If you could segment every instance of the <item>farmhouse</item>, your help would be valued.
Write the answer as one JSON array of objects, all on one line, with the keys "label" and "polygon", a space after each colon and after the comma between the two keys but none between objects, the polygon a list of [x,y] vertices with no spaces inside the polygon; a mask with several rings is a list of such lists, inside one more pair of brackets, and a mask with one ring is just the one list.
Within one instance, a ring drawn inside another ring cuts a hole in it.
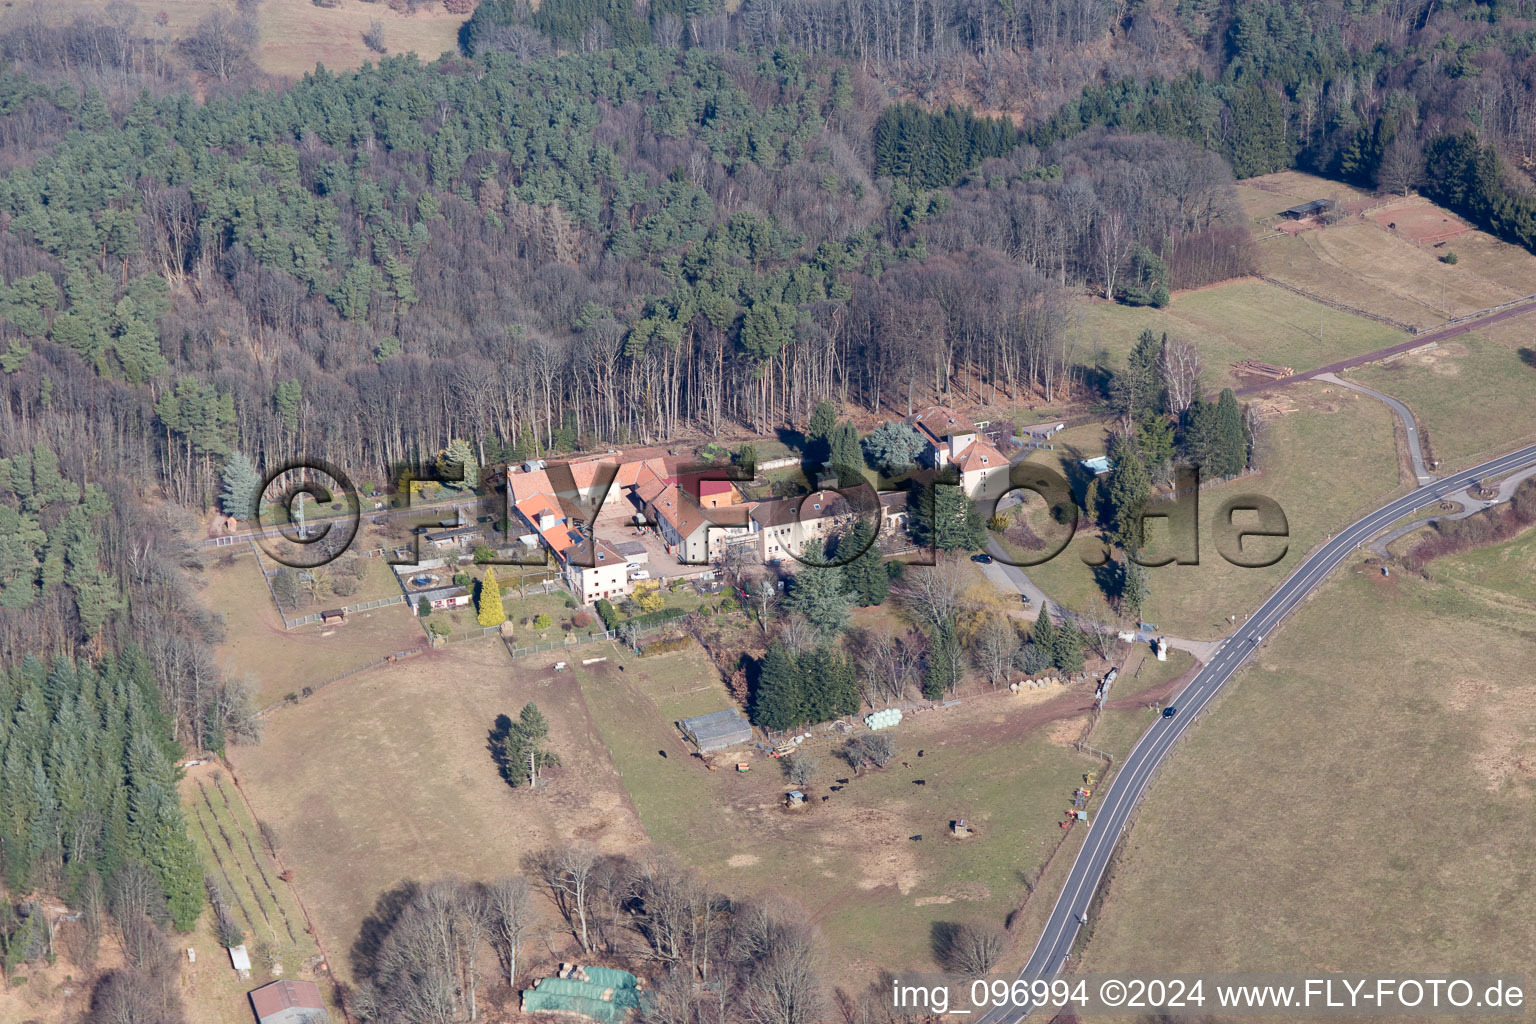
[{"label": "farmhouse", "polygon": [[297,980],[277,980],[248,993],[258,1024],[320,1024],[328,1019],[318,986],[313,982]]},{"label": "farmhouse", "polygon": [[[873,519],[873,510],[856,508],[840,491],[820,490],[800,498],[788,498],[757,503],[751,510],[750,515],[757,528],[759,557],[765,562],[775,562],[786,556],[799,556],[806,543],[823,541],[845,524],[850,524],[861,515]],[[883,502],[879,506],[883,520],[886,507]]]},{"label": "farmhouse", "polygon": [[584,604],[590,604],[598,600],[629,595],[632,590],[626,558],[610,543],[600,538],[595,541],[583,537],[579,542],[568,547],[561,556],[568,584]]},{"label": "farmhouse", "polygon": [[681,563],[703,564],[719,557],[727,543],[748,540],[758,529],[747,506],[728,508],[717,506],[708,511],[677,485],[664,487],[646,506],[646,511],[653,521],[669,552],[677,556]]},{"label": "farmhouse", "polygon": [[1007,457],[981,435],[974,423],[947,407],[933,406],[920,411],[909,420],[929,444],[931,461],[934,467],[941,470],[952,465],[959,471],[961,488],[968,497],[975,499],[999,497],[1008,490],[1009,463]]}]

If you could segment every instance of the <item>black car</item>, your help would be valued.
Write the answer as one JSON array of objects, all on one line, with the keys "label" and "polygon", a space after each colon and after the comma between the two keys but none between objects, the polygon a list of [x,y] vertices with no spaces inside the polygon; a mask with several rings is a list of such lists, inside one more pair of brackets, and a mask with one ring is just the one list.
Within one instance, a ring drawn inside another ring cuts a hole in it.
[{"label": "black car", "polygon": [[1169,706],[1163,710],[1162,715],[1163,718],[1168,719],[1174,717],[1177,712],[1177,708],[1173,706]]},{"label": "black car", "polygon": [[971,561],[983,564],[989,564],[993,562],[993,558],[988,554],[982,553],[971,556]]}]

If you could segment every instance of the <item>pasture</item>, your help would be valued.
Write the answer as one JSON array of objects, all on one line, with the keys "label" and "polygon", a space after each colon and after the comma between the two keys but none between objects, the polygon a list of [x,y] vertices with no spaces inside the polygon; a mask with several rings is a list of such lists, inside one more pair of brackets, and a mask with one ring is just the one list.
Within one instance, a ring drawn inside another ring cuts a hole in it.
[{"label": "pasture", "polygon": [[1409,353],[1390,362],[1351,370],[1350,379],[1392,395],[1409,405],[1422,428],[1428,432],[1433,453],[1447,470],[1473,464],[1536,439],[1536,371],[1528,346],[1536,329],[1536,313],[1527,315],[1458,337],[1421,352]]},{"label": "pasture", "polygon": [[1373,565],[1349,563],[1274,635],[1162,769],[1120,854],[1079,969],[1083,970],[1330,971],[1420,970],[1521,971],[1536,946],[1536,898],[1528,852],[1536,838],[1536,675],[1527,654],[1536,611],[1401,573],[1383,579]]},{"label": "pasture", "polygon": [[[1091,695],[1062,690],[980,694],[953,708],[910,715],[890,733],[898,752],[888,767],[856,773],[834,754],[843,738],[818,727],[801,748],[819,763],[804,808],[786,809],[782,803],[790,785],[777,761],[755,752],[745,755],[752,771],[710,770],[687,750],[673,721],[727,706],[728,697],[702,651],[694,649],[648,658],[625,656],[576,671],[595,723],[651,840],[700,869],[715,884],[732,893],[775,892],[805,905],[826,937],[834,977],[870,978],[883,969],[932,969],[932,933],[938,924],[968,921],[999,925],[1019,906],[1040,865],[1065,837],[1058,823],[1084,773],[1097,763],[1070,748],[1084,726]],[[978,831],[971,839],[952,838],[948,823],[965,817]]]},{"label": "pasture", "polygon": [[[604,851],[633,851],[644,835],[591,721],[572,674],[551,672],[554,655],[512,662],[498,640],[458,644],[340,682],[299,705],[269,714],[260,746],[231,748],[230,762],[257,814],[283,835],[283,853],[339,978],[351,979],[349,951],[378,897],[405,880],[423,881],[450,874],[478,880],[519,871],[523,853],[578,838]],[[549,744],[563,763],[537,791],[510,788],[501,778],[486,746],[497,715],[515,716],[528,701],[536,702],[550,724]],[[542,944],[532,956],[554,955]],[[597,657],[597,645],[581,649]]]},{"label": "pasture", "polygon": [[[395,12],[386,3],[361,0],[341,0],[336,7],[320,7],[308,0],[260,0],[257,16],[259,35],[254,54],[258,69],[276,77],[295,78],[314,71],[318,63],[333,71],[353,69],[368,61],[377,63],[381,55],[369,49],[361,38],[375,19],[382,24],[384,47],[388,55],[412,53],[429,62],[445,52],[457,53],[457,32],[466,17],[447,13],[440,3],[424,3],[412,14]],[[158,35],[173,43],[190,35],[204,18],[217,9],[233,9],[233,4],[212,0],[126,0],[137,12],[136,28],[149,35]],[[99,14],[105,5],[84,0],[67,0],[60,4],[7,4],[7,17],[0,20],[0,31],[10,22],[37,16],[50,23],[65,22],[81,14]],[[163,13],[166,22],[162,27],[153,20]]]},{"label": "pasture", "polygon": [[[1254,249],[1261,273],[1317,297],[1363,310],[1423,329],[1536,291],[1536,255],[1471,228],[1439,244],[1415,241],[1421,233],[1442,234],[1460,224],[1453,215],[1422,197],[1385,196],[1376,198],[1349,186],[1291,170],[1237,182],[1237,193],[1246,213],[1267,224],[1285,207],[1316,198],[1334,198],[1347,210],[1344,217],[1329,226],[1256,242]],[[1456,263],[1442,262],[1442,256],[1455,252]]]},{"label": "pasture", "polygon": [[1090,299],[1080,300],[1077,321],[1079,359],[1113,369],[1121,367],[1143,329],[1184,339],[1199,348],[1206,369],[1205,382],[1209,390],[1254,383],[1255,379],[1235,374],[1231,364],[1247,358],[1307,370],[1399,343],[1407,336],[1391,326],[1330,308],[1250,277],[1174,295],[1168,308],[1132,307]]}]

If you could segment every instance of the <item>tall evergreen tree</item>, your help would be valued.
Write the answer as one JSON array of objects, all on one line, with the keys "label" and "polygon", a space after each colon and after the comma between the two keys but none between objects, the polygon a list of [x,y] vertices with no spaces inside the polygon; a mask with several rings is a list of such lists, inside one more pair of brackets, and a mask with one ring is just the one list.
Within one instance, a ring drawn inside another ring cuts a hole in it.
[{"label": "tall evergreen tree", "polygon": [[1115,540],[1128,549],[1137,550],[1143,546],[1144,519],[1143,515],[1151,495],[1151,482],[1139,453],[1130,439],[1117,434],[1111,441],[1109,455],[1112,467],[1105,496],[1111,513],[1111,533]]},{"label": "tall evergreen tree", "polygon": [[753,723],[772,730],[789,729],[806,721],[806,709],[801,676],[795,658],[782,643],[776,641],[769,646],[761,664],[752,702],[751,715]]},{"label": "tall evergreen tree", "polygon": [[1214,468],[1218,475],[1228,477],[1235,476],[1242,472],[1247,463],[1247,439],[1243,427],[1241,411],[1232,388],[1225,388],[1221,393],[1216,406],[1215,419],[1217,464]]},{"label": "tall evergreen tree", "polygon": [[985,525],[975,503],[956,485],[931,482],[918,488],[916,507],[908,519],[908,530],[919,545],[935,547],[940,550],[980,550],[986,543]]},{"label": "tall evergreen tree", "polygon": [[824,543],[813,541],[806,544],[802,554],[808,564],[802,563],[790,582],[785,604],[790,610],[799,612],[826,637],[833,637],[846,627],[854,597],[847,587],[843,567],[831,564]]},{"label": "tall evergreen tree", "polygon": [[888,595],[889,579],[876,537],[874,525],[860,517],[851,529],[839,539],[836,551],[841,567],[845,590],[853,594],[858,603],[864,607],[882,604]]},{"label": "tall evergreen tree", "polygon": [[935,626],[930,632],[928,653],[922,690],[924,697],[930,700],[938,700],[960,683],[962,653],[952,618],[947,618]]},{"label": "tall evergreen tree", "polygon": [[1083,670],[1085,638],[1071,615],[1065,615],[1062,623],[1056,633],[1053,645],[1054,663],[1062,672],[1070,674]]},{"label": "tall evergreen tree", "polygon": [[243,521],[254,520],[257,515],[257,502],[263,481],[253,462],[242,452],[236,451],[226,463],[222,475],[223,489],[220,496],[220,506],[225,514]]},{"label": "tall evergreen tree", "polygon": [[494,567],[488,567],[480,587],[477,621],[482,627],[492,627],[501,625],[507,617],[503,607],[500,586],[495,576]]},{"label": "tall evergreen tree", "polygon": [[1057,631],[1050,613],[1049,603],[1042,601],[1042,606],[1030,634],[1030,642],[1046,656],[1053,665],[1057,659]]}]

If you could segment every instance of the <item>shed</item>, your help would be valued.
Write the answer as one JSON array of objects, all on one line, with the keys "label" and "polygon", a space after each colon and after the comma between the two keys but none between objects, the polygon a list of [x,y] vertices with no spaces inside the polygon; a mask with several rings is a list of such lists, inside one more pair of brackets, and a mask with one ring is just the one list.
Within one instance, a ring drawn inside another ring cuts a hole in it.
[{"label": "shed", "polygon": [[703,752],[710,752],[750,742],[752,735],[751,726],[738,709],[728,709],[682,720],[679,724],[685,735]]},{"label": "shed", "polygon": [[318,986],[313,982],[297,980],[279,980],[260,987],[248,994],[259,1024],[317,1024],[328,1019]]},{"label": "shed", "polygon": [[248,952],[244,944],[227,948],[232,965],[240,978],[249,978],[251,970],[251,963]]},{"label": "shed", "polygon": [[346,621],[346,612],[344,608],[322,610],[320,614],[322,624],[342,623]]},{"label": "shed", "polygon": [[1329,211],[1336,205],[1333,199],[1319,199],[1292,207],[1286,210],[1282,211],[1282,215],[1293,219],[1302,219],[1306,217],[1318,215]]}]

